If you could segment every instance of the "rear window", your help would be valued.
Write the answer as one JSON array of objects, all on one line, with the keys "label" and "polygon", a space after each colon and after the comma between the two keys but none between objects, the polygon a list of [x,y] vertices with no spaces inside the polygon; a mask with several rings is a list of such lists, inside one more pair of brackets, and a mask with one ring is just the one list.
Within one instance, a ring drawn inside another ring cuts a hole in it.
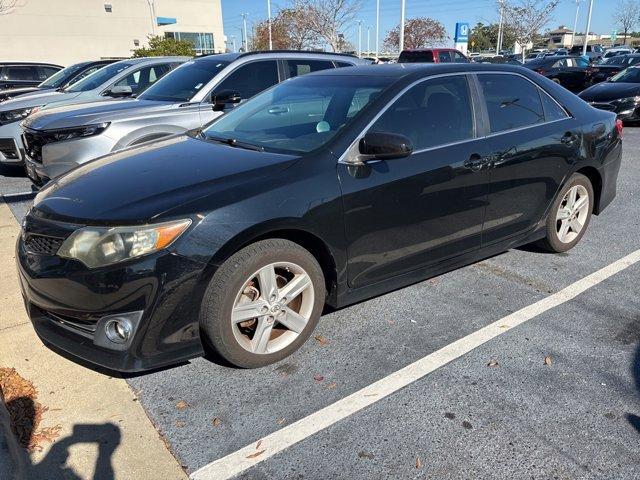
[{"label": "rear window", "polygon": [[404,51],[399,55],[398,63],[410,63],[433,62],[434,60],[433,51],[429,50],[424,51]]}]

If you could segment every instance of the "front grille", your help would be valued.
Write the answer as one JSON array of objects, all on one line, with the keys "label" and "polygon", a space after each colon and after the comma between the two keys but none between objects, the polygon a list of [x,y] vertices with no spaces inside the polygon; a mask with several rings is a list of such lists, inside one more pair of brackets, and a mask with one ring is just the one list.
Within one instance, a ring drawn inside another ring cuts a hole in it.
[{"label": "front grille", "polygon": [[52,312],[38,308],[41,314],[45,317],[58,325],[90,338],[95,334],[98,319],[92,318],[81,318],[64,315],[56,314]]},{"label": "front grille", "polygon": [[27,251],[31,253],[54,256],[55,255],[63,243],[64,239],[34,234],[27,234],[24,242]]},{"label": "front grille", "polygon": [[23,141],[26,154],[33,160],[37,162],[42,162],[42,148],[49,140],[44,132],[36,131],[38,130],[25,129],[23,136]]},{"label": "front grille", "polygon": [[18,160],[20,157],[18,149],[13,138],[0,138],[0,152],[6,159],[11,160]]}]

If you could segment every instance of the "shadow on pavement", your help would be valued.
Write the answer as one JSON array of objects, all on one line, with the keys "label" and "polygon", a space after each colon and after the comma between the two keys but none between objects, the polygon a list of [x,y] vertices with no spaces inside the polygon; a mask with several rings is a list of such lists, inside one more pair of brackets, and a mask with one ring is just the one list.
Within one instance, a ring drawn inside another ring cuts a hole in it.
[{"label": "shadow on pavement", "polygon": [[[103,424],[80,424],[74,425],[71,435],[56,440],[44,458],[39,463],[33,463],[21,448],[22,458],[13,460],[16,464],[16,478],[20,480],[59,480],[78,480],[82,479],[72,468],[65,465],[70,455],[70,447],[76,444],[98,444],[98,456],[95,463],[94,473],[90,478],[97,480],[113,480],[115,476],[111,460],[113,453],[120,443],[121,437],[120,427],[111,423]],[[19,412],[18,418],[12,416],[11,421],[17,438],[22,446],[28,445],[35,433],[33,427],[36,422],[36,409],[32,399],[28,397],[18,397],[8,402],[6,406],[9,412]],[[20,428],[15,432],[16,425]],[[18,403],[20,408],[14,408]]]},{"label": "shadow on pavement", "polygon": [[[640,397],[640,343],[638,343],[634,360],[632,367],[633,376],[635,381],[636,388]],[[640,416],[633,413],[627,413],[626,417],[629,422],[636,430],[640,435]]]}]

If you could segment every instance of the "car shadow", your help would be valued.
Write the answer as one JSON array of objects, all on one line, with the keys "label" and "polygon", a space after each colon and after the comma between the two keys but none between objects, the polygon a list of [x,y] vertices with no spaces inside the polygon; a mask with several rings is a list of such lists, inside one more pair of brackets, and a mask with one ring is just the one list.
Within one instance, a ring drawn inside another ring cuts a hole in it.
[{"label": "car shadow", "polygon": [[[632,368],[633,376],[636,388],[640,397],[640,341],[637,346],[633,363]],[[629,423],[634,427],[636,431],[640,434],[640,415],[629,412],[626,416]]]},{"label": "car shadow", "polygon": [[29,444],[37,433],[34,429],[37,414],[35,404],[30,397],[25,396],[13,399],[6,404],[6,411],[10,412],[10,423],[15,436],[11,439],[7,439],[7,444],[12,443],[15,448],[10,448],[14,469],[14,477],[18,480],[79,480],[83,478],[71,467],[67,465],[71,447],[80,444],[97,444],[98,451],[93,474],[90,478],[97,480],[114,480],[115,476],[112,461],[112,455],[121,442],[121,432],[119,427],[113,423],[95,424],[75,424],[71,434],[55,441],[45,456],[37,463],[32,462],[24,447]]},{"label": "car shadow", "polygon": [[6,177],[10,177],[14,178],[19,177],[26,177],[25,167],[21,165],[17,166],[9,165],[0,165],[0,175]]}]

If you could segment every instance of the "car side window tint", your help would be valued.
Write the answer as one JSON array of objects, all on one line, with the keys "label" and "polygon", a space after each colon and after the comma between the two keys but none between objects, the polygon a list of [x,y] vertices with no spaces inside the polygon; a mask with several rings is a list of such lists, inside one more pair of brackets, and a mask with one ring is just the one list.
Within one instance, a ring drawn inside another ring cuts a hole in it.
[{"label": "car side window tint", "polygon": [[303,75],[307,73],[334,68],[333,62],[329,61],[315,60],[294,59],[292,60],[286,60],[285,62],[288,74],[288,77],[295,77]]},{"label": "car side window tint", "polygon": [[451,61],[451,57],[450,52],[446,51],[442,52],[438,52],[438,58],[440,63],[450,63]]},{"label": "car side window tint", "polygon": [[114,84],[114,86],[130,86],[134,94],[140,93],[146,89],[165,73],[169,71],[170,69],[169,65],[155,65],[153,66],[145,67],[130,74]]},{"label": "car side window tint", "polygon": [[546,121],[551,121],[563,119],[568,117],[566,111],[555,102],[548,94],[541,90],[540,95],[542,102]]},{"label": "car side window tint", "polygon": [[412,142],[415,150],[425,149],[473,138],[474,134],[472,105],[466,75],[439,78],[425,81],[413,87],[402,95],[372,126],[371,130],[406,135]]},{"label": "car side window tint", "polygon": [[225,90],[230,90],[238,92],[242,99],[247,99],[268,88],[278,83],[279,81],[277,64],[275,60],[268,60],[264,61],[257,61],[246,64],[238,68],[223,80],[214,90],[212,96]]},{"label": "car side window tint", "polygon": [[589,66],[590,64],[589,60],[588,60],[584,58],[580,57],[576,59],[571,59],[575,62],[576,62],[579,67],[585,68]]},{"label": "car side window tint", "polygon": [[42,67],[41,72],[41,79],[45,79],[48,78],[53,75],[59,71],[59,69],[51,67]]},{"label": "car side window tint", "polygon": [[354,66],[352,64],[344,62],[336,61],[334,62],[337,68],[348,67]]},{"label": "car side window tint", "polygon": [[482,88],[489,118],[491,132],[495,133],[521,127],[533,125],[544,122],[545,118],[538,89],[533,83],[517,75],[495,74],[479,74],[478,79]]},{"label": "car side window tint", "polygon": [[6,68],[5,73],[6,78],[10,80],[39,80],[39,76],[37,71],[37,67],[27,66],[10,66]]}]

